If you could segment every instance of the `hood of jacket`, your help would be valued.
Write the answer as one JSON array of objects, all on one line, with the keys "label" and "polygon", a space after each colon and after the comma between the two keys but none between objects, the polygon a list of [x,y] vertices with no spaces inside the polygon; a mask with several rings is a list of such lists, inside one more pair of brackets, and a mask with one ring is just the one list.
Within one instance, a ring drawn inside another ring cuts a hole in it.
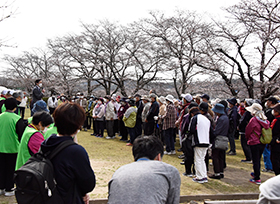
[{"label": "hood of jacket", "polygon": [[262,120],[258,117],[255,118],[257,119],[256,122],[258,122],[263,128],[268,129],[270,126],[270,124],[268,120],[264,121]]}]

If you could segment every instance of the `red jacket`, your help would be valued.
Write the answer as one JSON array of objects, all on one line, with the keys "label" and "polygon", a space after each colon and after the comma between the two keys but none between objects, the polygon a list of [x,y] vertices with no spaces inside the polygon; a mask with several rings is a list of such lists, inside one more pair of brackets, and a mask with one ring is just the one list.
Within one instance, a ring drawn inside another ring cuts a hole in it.
[{"label": "red jacket", "polygon": [[245,136],[247,140],[247,144],[250,145],[255,145],[260,144],[260,143],[259,139],[262,131],[262,128],[268,129],[270,126],[270,122],[268,120],[264,121],[260,119],[255,116],[256,117],[251,118],[251,119],[248,124],[245,130]]}]

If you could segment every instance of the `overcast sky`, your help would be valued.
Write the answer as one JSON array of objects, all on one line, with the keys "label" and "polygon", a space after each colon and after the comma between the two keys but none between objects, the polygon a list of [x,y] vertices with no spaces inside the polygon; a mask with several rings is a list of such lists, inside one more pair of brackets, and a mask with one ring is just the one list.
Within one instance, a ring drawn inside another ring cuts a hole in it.
[{"label": "overcast sky", "polygon": [[30,51],[34,48],[44,47],[46,43],[47,39],[64,36],[68,33],[80,33],[80,22],[89,23],[94,23],[100,20],[108,19],[114,21],[118,21],[122,24],[126,24],[144,17],[148,17],[151,10],[157,10],[162,11],[169,15],[173,13],[176,9],[180,9],[196,11],[201,14],[209,13],[215,15],[221,14],[221,8],[236,4],[240,0],[168,0],[144,0],[140,1],[128,0],[102,0],[98,1],[94,0],[48,0],[44,1],[38,0],[15,0],[11,8],[16,11],[16,15],[0,23],[0,39],[6,39],[10,45],[16,45],[16,48],[0,48],[0,59],[5,54],[17,55],[24,51]]}]

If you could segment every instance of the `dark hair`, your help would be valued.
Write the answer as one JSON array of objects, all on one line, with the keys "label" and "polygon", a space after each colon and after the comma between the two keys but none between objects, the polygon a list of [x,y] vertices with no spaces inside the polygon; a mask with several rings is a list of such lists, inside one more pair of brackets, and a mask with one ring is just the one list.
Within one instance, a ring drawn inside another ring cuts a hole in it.
[{"label": "dark hair", "polygon": [[38,79],[36,80],[35,81],[35,85],[41,81],[43,79]]},{"label": "dark hair", "polygon": [[32,122],[34,125],[38,125],[39,123],[40,121],[42,125],[44,127],[45,127],[51,124],[52,122],[53,124],[53,120],[51,116],[48,112],[44,111],[40,111],[42,112],[35,112],[33,116]]},{"label": "dark hair", "polygon": [[56,108],[53,114],[54,119],[57,130],[60,135],[71,135],[73,134],[83,125],[86,118],[84,109],[79,105],[75,103],[71,102],[65,102]]},{"label": "dark hair", "polygon": [[161,157],[163,156],[163,152],[164,150],[163,145],[159,139],[157,137],[153,136],[141,136],[143,137],[139,137],[134,141],[132,150],[134,158],[135,162],[136,161],[140,158],[145,157],[151,160],[154,160],[156,156],[160,153]]},{"label": "dark hair", "polygon": [[192,107],[189,112],[190,115],[191,113],[195,115],[197,113],[199,113],[199,108],[197,107]]},{"label": "dark hair", "polygon": [[7,110],[12,110],[17,107],[18,103],[18,101],[14,98],[9,98],[5,100],[5,106]]}]

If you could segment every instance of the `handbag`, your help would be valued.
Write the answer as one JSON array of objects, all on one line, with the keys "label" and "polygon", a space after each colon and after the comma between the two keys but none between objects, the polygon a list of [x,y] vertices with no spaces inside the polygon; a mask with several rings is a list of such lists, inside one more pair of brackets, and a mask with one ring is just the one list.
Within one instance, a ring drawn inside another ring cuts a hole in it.
[{"label": "handbag", "polygon": [[227,136],[217,136],[215,139],[215,146],[213,146],[217,149],[226,150],[228,149],[228,144],[229,140]]}]

